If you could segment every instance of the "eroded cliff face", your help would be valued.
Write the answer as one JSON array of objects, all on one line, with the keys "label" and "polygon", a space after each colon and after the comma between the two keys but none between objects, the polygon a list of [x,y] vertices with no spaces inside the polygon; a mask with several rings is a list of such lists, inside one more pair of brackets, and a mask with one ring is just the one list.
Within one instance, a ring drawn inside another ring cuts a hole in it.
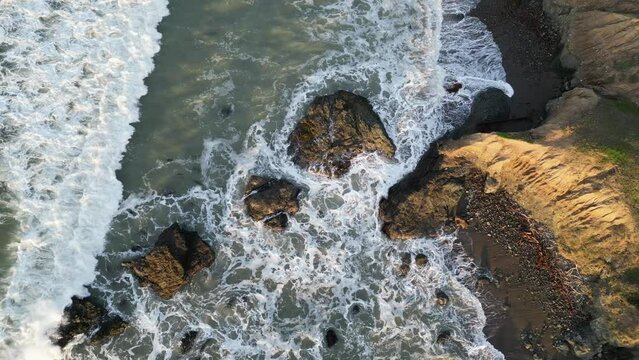
[{"label": "eroded cliff face", "polygon": [[637,289],[623,280],[626,275],[639,265],[639,233],[633,208],[620,183],[620,166],[600,152],[584,150],[583,146],[589,140],[580,129],[583,119],[599,114],[602,99],[591,89],[576,88],[549,105],[550,115],[545,125],[529,132],[509,135],[487,134],[474,134],[455,141],[448,141],[439,149],[442,156],[441,168],[452,168],[462,160],[487,174],[486,192],[505,191],[535,219],[547,225],[554,233],[560,255],[575,263],[581,275],[589,279],[589,291],[598,313],[593,325],[607,341],[622,346],[639,346],[639,311],[627,295]]},{"label": "eroded cliff face", "polygon": [[639,2],[624,0],[544,0],[544,8],[559,25],[562,31],[564,48],[560,58],[563,66],[575,70],[575,83],[596,87],[603,93],[626,96],[639,105]]}]

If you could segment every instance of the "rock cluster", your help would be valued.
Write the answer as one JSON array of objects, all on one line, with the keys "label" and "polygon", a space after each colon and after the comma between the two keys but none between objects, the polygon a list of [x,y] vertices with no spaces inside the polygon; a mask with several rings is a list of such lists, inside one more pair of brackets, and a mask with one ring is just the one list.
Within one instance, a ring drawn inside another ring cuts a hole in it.
[{"label": "rock cluster", "polygon": [[377,152],[388,158],[392,158],[396,150],[386,131],[382,122],[366,98],[354,94],[346,91],[339,91],[332,95],[317,97],[309,106],[304,117],[297,124],[289,137],[289,151],[294,162],[301,167],[322,175],[333,177],[343,176],[350,169],[352,160],[360,154]]},{"label": "rock cluster", "polygon": [[119,316],[108,314],[106,310],[91,297],[81,298],[74,296],[71,304],[64,309],[64,320],[57,332],[57,339],[54,339],[54,343],[62,348],[66,346],[75,336],[83,334],[89,338],[92,343],[100,343],[109,338],[121,334],[126,328],[128,323]]},{"label": "rock cluster", "polygon": [[244,200],[249,216],[256,221],[262,221],[269,227],[276,229],[282,229],[288,226],[288,216],[295,215],[299,210],[299,202],[298,197],[300,189],[286,180],[280,180],[255,176],[251,176],[245,190],[245,196]]},{"label": "rock cluster", "polygon": [[130,269],[141,281],[143,285],[150,286],[164,298],[170,298],[198,272],[210,266],[215,258],[215,254],[208,244],[202,240],[196,232],[185,231],[176,222],[161,233],[153,249],[146,256],[130,261],[126,261],[122,265]]}]

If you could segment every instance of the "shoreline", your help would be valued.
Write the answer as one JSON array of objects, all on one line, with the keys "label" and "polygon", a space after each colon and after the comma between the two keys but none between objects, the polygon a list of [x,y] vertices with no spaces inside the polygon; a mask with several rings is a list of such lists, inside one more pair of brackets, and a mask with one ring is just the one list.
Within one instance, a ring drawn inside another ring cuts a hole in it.
[{"label": "shoreline", "polygon": [[[489,219],[478,217],[470,229],[460,230],[459,239],[468,253],[491,280],[480,282],[476,290],[484,307],[489,309],[487,314],[488,322],[484,331],[489,341],[508,359],[528,359],[559,354],[552,350],[553,338],[560,336],[562,319],[552,312],[551,303],[556,294],[538,284],[549,285],[543,277],[528,273],[535,266],[525,265],[525,259],[534,258],[535,254],[529,249],[494,240],[488,230]],[[510,121],[498,125],[497,131],[523,131],[535,128],[542,124],[546,116],[546,104],[551,100],[560,96],[565,90],[567,71],[559,66],[557,59],[561,49],[559,32],[545,15],[541,3],[506,0],[482,0],[468,15],[476,17],[487,26],[502,54],[502,64],[505,70],[508,83],[513,87],[514,94],[510,100]],[[529,285],[536,282],[537,286]]]},{"label": "shoreline", "polygon": [[[562,316],[555,313],[556,303],[545,303],[541,298],[554,295],[552,288],[540,288],[538,284],[511,279],[535,279],[524,272],[526,267],[518,260],[536,255],[520,247],[495,240],[500,237],[491,237],[487,228],[477,232],[478,223],[476,218],[474,229],[459,229],[459,238],[469,256],[484,264],[492,280],[477,290],[484,306],[488,308],[489,322],[485,330],[490,342],[508,358],[526,359],[542,358],[573,359],[630,359],[637,355],[635,351],[624,348],[623,344],[610,343],[614,336],[597,318],[607,316],[599,304],[599,293],[601,287],[610,287],[597,280],[592,285],[592,276],[580,275],[585,289],[595,292],[581,301],[580,321],[571,322],[562,332],[575,334],[572,340],[560,334]],[[539,127],[560,117],[547,112],[560,110],[564,103],[557,104],[554,99],[563,99],[575,85],[579,68],[564,69],[566,46],[566,29],[547,13],[551,2],[533,1],[482,0],[470,14],[480,19],[488,28],[501,51],[508,81],[516,92],[511,99],[510,121],[496,124],[492,130],[502,137],[535,141],[535,137],[544,136],[550,131]],[[577,139],[560,146],[582,146],[595,131],[578,131]],[[551,235],[550,245],[563,247],[562,240]],[[593,112],[595,118],[608,113],[599,106]],[[612,96],[611,103],[619,96],[623,99],[626,94],[614,94],[604,91],[603,95]],[[568,263],[561,251],[553,250],[553,256]],[[628,183],[635,179],[627,174]],[[579,114],[588,117],[591,113]],[[535,328],[544,330],[535,332]]]}]

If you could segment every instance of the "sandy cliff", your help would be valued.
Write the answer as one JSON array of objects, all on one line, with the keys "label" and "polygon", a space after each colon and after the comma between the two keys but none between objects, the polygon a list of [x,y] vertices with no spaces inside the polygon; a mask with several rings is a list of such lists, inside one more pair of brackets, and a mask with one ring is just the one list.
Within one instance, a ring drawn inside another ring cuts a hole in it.
[{"label": "sandy cliff", "polygon": [[544,0],[544,9],[559,25],[562,31],[563,50],[561,56],[562,65],[575,71],[575,84],[582,84],[593,87],[606,94],[626,96],[639,105],[639,2],[628,0]]}]

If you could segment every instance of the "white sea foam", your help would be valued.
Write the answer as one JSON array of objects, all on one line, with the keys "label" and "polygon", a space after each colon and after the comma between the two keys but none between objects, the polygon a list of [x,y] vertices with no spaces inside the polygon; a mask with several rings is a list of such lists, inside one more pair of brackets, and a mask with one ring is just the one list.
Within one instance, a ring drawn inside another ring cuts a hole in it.
[{"label": "white sea foam", "polygon": [[133,128],[129,125],[138,120],[137,102],[146,92],[143,80],[153,68],[152,57],[159,49],[160,35],[155,28],[167,11],[167,0],[3,0],[0,4],[0,126],[2,141],[0,148],[0,178],[16,200],[11,204],[19,223],[18,242],[12,245],[17,259],[4,283],[0,322],[0,358],[29,359],[50,359],[62,356],[48,339],[48,332],[59,323],[63,309],[72,295],[84,293],[83,285],[94,281],[96,257],[103,249],[104,238],[121,196],[121,185],[114,176]]},{"label": "white sea foam", "polygon": [[[122,336],[99,348],[72,344],[67,358],[136,358],[167,359],[179,357],[180,336],[187,330],[199,330],[194,351],[204,358],[286,358],[395,359],[425,357],[433,359],[503,359],[481,333],[486,320],[478,300],[464,284],[473,277],[473,266],[454,249],[454,236],[398,242],[389,241],[381,234],[377,211],[379,201],[402,176],[413,169],[420,157],[431,143],[453,127],[447,105],[453,105],[460,117],[469,111],[472,95],[484,88],[495,85],[509,92],[497,47],[481,23],[471,19],[445,24],[456,29],[441,29],[444,11],[439,0],[371,1],[342,0],[316,6],[309,1],[296,1],[310,37],[337,45],[318,60],[307,65],[304,80],[294,89],[283,89],[278,106],[287,109],[283,119],[272,116],[253,124],[240,153],[232,149],[238,139],[213,139],[205,142],[200,160],[180,160],[185,168],[199,165],[202,183],[179,195],[153,193],[133,194],[122,203],[115,221],[123,235],[114,235],[126,249],[131,237],[139,237],[139,229],[150,229],[149,245],[156,234],[172,220],[197,230],[213,245],[218,255],[213,267],[170,300],[161,300],[124,270],[112,270],[109,266],[133,255],[130,250],[107,252],[102,258],[101,274],[93,285],[113,310],[133,321],[126,337]],[[349,174],[339,179],[324,179],[293,166],[286,152],[288,135],[312,97],[344,87],[369,97],[398,147],[396,159],[391,161],[372,155],[358,158]],[[243,188],[250,174],[284,177],[303,187],[301,210],[285,233],[274,233],[251,220],[243,211]],[[413,266],[407,277],[397,276],[402,252],[427,254],[430,264],[422,269]],[[335,326],[342,343],[329,351],[322,345],[324,330]],[[443,88],[444,79],[450,77],[464,82],[464,88],[459,95],[448,95]],[[439,307],[433,301],[437,289],[443,289],[451,297],[451,306]],[[447,12],[469,11],[473,4],[464,1],[450,2],[444,7]],[[436,342],[442,330],[451,330],[451,345],[444,346]],[[213,93],[231,91],[226,78]],[[351,309],[355,303],[363,310],[355,316]],[[274,133],[268,130],[274,122],[281,124]],[[464,37],[465,30],[482,36]]]}]

